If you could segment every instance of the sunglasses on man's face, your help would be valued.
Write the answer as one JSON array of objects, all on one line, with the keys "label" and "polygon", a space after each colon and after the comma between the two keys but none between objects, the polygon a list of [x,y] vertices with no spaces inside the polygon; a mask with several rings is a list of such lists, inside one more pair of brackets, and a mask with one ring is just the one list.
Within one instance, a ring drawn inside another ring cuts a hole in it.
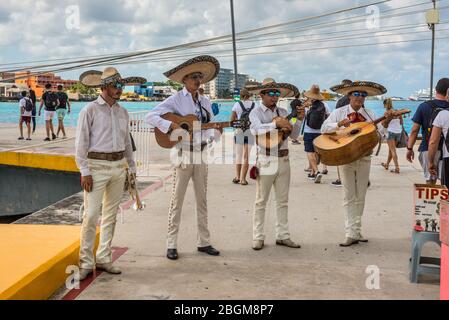
[{"label": "sunglasses on man's face", "polygon": [[364,97],[364,98],[368,96],[369,95],[365,92],[354,92],[353,91],[352,96],[357,97]]},{"label": "sunglasses on man's face", "polygon": [[280,97],[281,93],[280,91],[270,91],[262,93],[265,94],[271,97]]},{"label": "sunglasses on man's face", "polygon": [[124,90],[123,89],[125,88],[125,84],[117,82],[117,84],[116,82],[113,86],[114,88],[119,90],[120,89]]}]

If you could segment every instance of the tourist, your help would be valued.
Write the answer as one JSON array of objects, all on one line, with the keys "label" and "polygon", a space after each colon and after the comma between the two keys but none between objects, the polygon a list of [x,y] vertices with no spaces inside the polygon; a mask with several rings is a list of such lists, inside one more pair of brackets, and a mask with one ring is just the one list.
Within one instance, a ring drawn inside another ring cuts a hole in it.
[{"label": "tourist", "polygon": [[[449,88],[449,78],[443,78],[438,81],[435,89],[436,93],[435,99],[424,102],[418,107],[412,119],[414,123],[410,133],[407,149],[407,153],[406,157],[408,161],[412,163],[415,155],[413,148],[420,130],[422,130],[422,139],[418,149],[419,153],[419,161],[424,172],[424,177],[427,184],[436,184],[439,175],[438,168],[437,170],[437,174],[432,174],[429,172],[428,155],[428,144],[431,134],[434,119],[435,119],[439,111],[445,109],[449,109],[449,102],[445,99]],[[436,154],[433,158],[435,162],[432,167],[439,167],[438,163],[440,162],[440,151],[437,149]]]},{"label": "tourist", "polygon": [[[264,230],[266,207],[273,186],[276,206],[276,245],[285,246],[292,248],[301,248],[299,244],[291,240],[288,225],[288,204],[290,184],[290,165],[288,143],[288,137],[284,137],[284,139],[279,147],[268,149],[258,145],[257,152],[257,164],[258,174],[256,178],[256,196],[253,215],[253,250],[261,250],[264,246],[265,235]],[[261,85],[248,87],[249,93],[259,94],[262,100],[260,104],[250,113],[251,131],[254,135],[266,136],[266,133],[277,133],[277,130],[286,130],[291,138],[295,139],[299,136],[300,128],[300,121],[293,123],[286,119],[288,111],[278,107],[277,103],[280,97],[286,97],[293,96],[298,94],[298,89],[293,85],[286,83],[277,83],[271,78],[266,78]],[[304,112],[301,110],[297,110],[299,113]],[[300,115],[302,121],[303,114]]]},{"label": "tourist", "polygon": [[[324,97],[321,93],[318,85],[312,85],[311,89],[303,94],[308,100],[303,104],[306,106],[305,112],[304,129],[304,148],[307,155],[311,171],[308,175],[309,180],[313,180],[315,183],[319,184],[322,178],[322,174],[318,168],[319,157],[314,148],[313,141],[315,139],[321,135],[321,127],[325,120],[330,115],[330,111],[326,103],[324,101]],[[323,164],[323,175],[328,173],[327,167]]]},{"label": "tourist", "polygon": [[[122,78],[115,68],[108,67],[102,72],[93,70],[84,72],[80,77],[80,82],[86,86],[101,89],[101,93],[96,100],[86,105],[80,112],[76,134],[76,162],[81,174],[81,185],[84,191],[84,213],[81,231],[79,260],[81,281],[96,269],[103,270],[111,274],[120,274],[121,270],[112,264],[112,253],[111,248],[117,217],[117,212],[122,199],[126,177],[126,168],[129,167],[129,173],[135,179],[136,168],[129,131],[129,112],[118,103],[125,84],[134,85],[145,83],[147,79],[135,77]],[[96,241],[96,227],[101,214],[99,244],[94,261],[94,249]]]},{"label": "tourist", "polygon": [[433,175],[437,175],[438,173],[437,161],[434,160],[438,155],[439,148],[441,136],[443,134],[442,152],[441,179],[441,184],[449,188],[449,153],[448,149],[449,145],[449,139],[448,135],[449,125],[449,110],[443,110],[439,112],[434,121],[428,148],[428,156],[429,172]]},{"label": "tourist", "polygon": [[26,90],[21,92],[21,97],[22,97],[19,102],[20,114],[19,124],[20,136],[17,140],[24,140],[23,131],[23,123],[25,122],[27,129],[27,139],[25,140],[31,140],[30,136],[31,132],[31,118],[32,114],[33,106],[32,100],[28,97],[27,98],[27,94]]},{"label": "tourist", "polygon": [[61,132],[62,130],[63,138],[64,139],[66,139],[66,134],[64,126],[64,118],[66,114],[70,114],[71,110],[71,105],[67,94],[62,90],[64,89],[62,85],[58,85],[57,88],[58,91],[57,94],[59,100],[59,104],[56,110],[57,115],[58,119],[58,124],[57,137],[59,137],[60,130]]},{"label": "tourist", "polygon": [[[232,183],[244,185],[249,185],[246,179],[249,166],[249,155],[251,151],[251,148],[254,143],[254,138],[249,129],[243,131],[239,127],[235,131],[234,137],[236,160],[236,175]],[[240,96],[241,100],[235,103],[232,109],[231,121],[239,120],[244,121],[249,123],[249,118],[250,112],[255,108],[255,102],[250,100],[250,93],[245,89],[241,89]]]},{"label": "tourist", "polygon": [[[300,93],[299,93],[295,95],[295,99],[292,101],[291,101],[290,105],[292,114],[296,115],[297,117],[297,108],[299,108],[302,104],[301,100],[300,99]],[[292,144],[299,145],[300,143],[298,139],[292,139]]]},{"label": "tourist", "polygon": [[58,97],[55,92],[52,91],[52,86],[49,82],[45,86],[45,91],[42,95],[38,114],[40,117],[41,113],[41,109],[45,103],[44,116],[46,124],[46,132],[47,136],[43,141],[50,141],[50,132],[52,141],[57,138],[54,132],[53,121],[54,116],[55,118],[56,109],[59,104]]},{"label": "tourist", "polygon": [[37,100],[36,95],[34,90],[30,89],[29,92],[29,96],[33,103],[32,119],[31,120],[33,125],[32,129],[32,133],[34,134],[36,129],[36,113],[37,115],[36,104]]},{"label": "tourist", "polygon": [[[395,165],[395,169],[392,169],[391,172],[399,174],[400,172],[397,153],[396,146],[401,139],[402,133],[403,123],[403,119],[402,114],[391,119],[390,121],[386,120],[383,122],[383,126],[388,130],[387,138],[387,143],[389,148],[389,152],[387,162],[381,165],[387,170],[389,169],[389,165],[392,159]],[[391,99],[385,99],[383,103],[386,111],[393,111],[393,105]]]}]

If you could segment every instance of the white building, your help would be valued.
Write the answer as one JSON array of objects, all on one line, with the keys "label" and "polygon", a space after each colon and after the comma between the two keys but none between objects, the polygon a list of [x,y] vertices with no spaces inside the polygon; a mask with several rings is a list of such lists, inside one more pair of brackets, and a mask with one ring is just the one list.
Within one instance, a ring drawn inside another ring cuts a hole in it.
[{"label": "white building", "polygon": [[204,85],[205,94],[209,96],[212,99],[223,98],[232,95],[235,87],[242,88],[244,87],[250,76],[243,74],[237,74],[237,86],[235,86],[235,82],[233,70],[229,69],[225,69],[221,68],[216,78],[213,80],[205,84]]}]

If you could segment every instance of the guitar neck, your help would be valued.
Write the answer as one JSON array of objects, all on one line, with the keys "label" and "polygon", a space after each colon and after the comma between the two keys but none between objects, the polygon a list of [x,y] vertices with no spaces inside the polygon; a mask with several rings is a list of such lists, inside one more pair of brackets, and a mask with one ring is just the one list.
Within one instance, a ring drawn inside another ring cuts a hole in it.
[{"label": "guitar neck", "polygon": [[210,122],[212,123],[207,123],[201,124],[201,129],[204,130],[212,129],[217,127],[217,125],[222,129],[227,127],[231,127],[232,125],[232,123],[230,122]]}]

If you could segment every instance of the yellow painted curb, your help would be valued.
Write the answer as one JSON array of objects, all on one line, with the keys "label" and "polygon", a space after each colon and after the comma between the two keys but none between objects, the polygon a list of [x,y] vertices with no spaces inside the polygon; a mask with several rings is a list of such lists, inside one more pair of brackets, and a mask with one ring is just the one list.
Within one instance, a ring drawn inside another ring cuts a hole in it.
[{"label": "yellow painted curb", "polygon": [[[65,285],[66,279],[71,275],[66,272],[68,266],[78,266],[81,226],[28,225],[0,225],[0,300],[39,300],[48,299],[60,288]],[[97,229],[97,247],[99,230]]]},{"label": "yellow painted curb", "polygon": [[43,169],[60,171],[73,172],[79,172],[73,155],[65,155],[47,154],[39,153],[17,152],[0,152],[0,165],[6,165],[22,167],[26,167]]}]

